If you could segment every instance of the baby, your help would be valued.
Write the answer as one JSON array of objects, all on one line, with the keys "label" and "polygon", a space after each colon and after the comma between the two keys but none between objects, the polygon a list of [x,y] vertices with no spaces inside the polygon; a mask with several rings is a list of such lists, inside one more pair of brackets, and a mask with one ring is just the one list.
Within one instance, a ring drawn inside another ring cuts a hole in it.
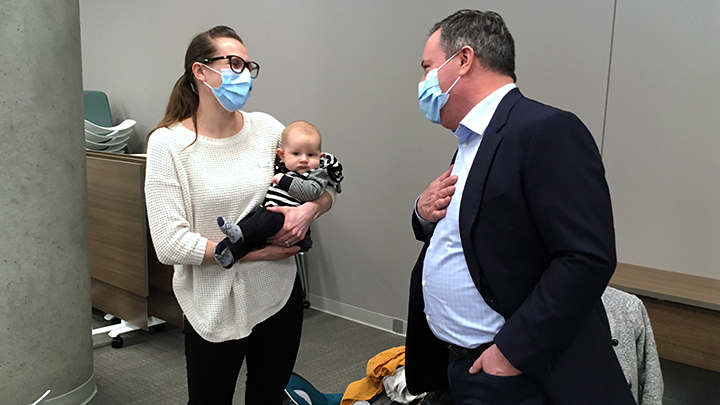
[{"label": "baby", "polygon": [[[261,206],[234,225],[221,217],[217,217],[218,224],[226,237],[216,247],[214,254],[217,262],[225,268],[229,268],[252,249],[266,244],[266,239],[277,233],[284,225],[284,214],[266,211],[267,206],[298,206],[307,201],[313,201],[320,197],[329,185],[341,193],[340,183],[343,179],[342,166],[332,154],[321,152],[321,135],[315,126],[305,121],[295,121],[287,126],[283,132],[281,148],[277,150],[275,175],[272,179],[272,183]],[[303,253],[312,247],[309,229],[304,239],[296,244]]]}]

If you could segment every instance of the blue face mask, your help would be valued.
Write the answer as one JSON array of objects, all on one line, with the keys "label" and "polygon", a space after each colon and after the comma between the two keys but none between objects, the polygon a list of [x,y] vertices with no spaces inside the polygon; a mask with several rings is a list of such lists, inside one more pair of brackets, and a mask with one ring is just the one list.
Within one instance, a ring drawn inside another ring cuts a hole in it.
[{"label": "blue face mask", "polygon": [[206,65],[203,65],[221,75],[222,79],[222,83],[218,88],[214,88],[207,83],[203,82],[210,88],[221,105],[227,110],[231,112],[240,110],[246,103],[252,88],[252,78],[248,69],[244,69],[239,75],[230,69],[224,69],[220,72]]},{"label": "blue face mask", "polygon": [[427,119],[436,124],[441,124],[440,111],[446,103],[449,97],[449,92],[459,80],[460,75],[456,80],[444,94],[440,87],[437,75],[439,70],[457,55],[458,51],[448,59],[439,67],[428,72],[424,81],[420,82],[418,86],[418,93],[419,107]]}]

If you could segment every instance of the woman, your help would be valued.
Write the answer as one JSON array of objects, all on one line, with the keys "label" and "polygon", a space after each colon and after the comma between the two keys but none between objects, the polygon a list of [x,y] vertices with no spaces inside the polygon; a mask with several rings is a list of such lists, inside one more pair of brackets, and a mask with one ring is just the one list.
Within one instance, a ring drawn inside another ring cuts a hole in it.
[{"label": "woman", "polygon": [[185,346],[190,404],[231,404],[242,362],[247,358],[246,404],[281,404],[284,388],[291,374],[299,346],[303,312],[301,289],[292,257],[300,249],[292,245],[302,239],[311,222],[330,208],[334,194],[325,193],[320,199],[297,207],[279,207],[272,209],[285,215],[285,226],[263,247],[252,251],[230,269],[225,269],[216,263],[213,253],[216,245],[224,236],[217,225],[216,217],[240,219],[252,211],[262,200],[274,173],[274,160],[284,126],[268,114],[240,112],[249,95],[253,78],[257,77],[259,65],[251,61],[240,37],[230,27],[218,26],[195,37],[188,47],[185,58],[185,71],[174,87],[163,119],[149,137],[145,189],[151,235],[160,262],[174,265],[173,289],[185,316]]}]

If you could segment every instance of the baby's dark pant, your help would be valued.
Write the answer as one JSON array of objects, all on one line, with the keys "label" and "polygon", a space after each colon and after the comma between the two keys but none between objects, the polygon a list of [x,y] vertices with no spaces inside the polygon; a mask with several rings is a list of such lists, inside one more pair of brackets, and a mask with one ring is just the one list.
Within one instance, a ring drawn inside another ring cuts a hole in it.
[{"label": "baby's dark pant", "polygon": [[[265,207],[260,207],[244,218],[237,224],[243,232],[243,242],[234,244],[229,247],[236,261],[248,253],[252,248],[263,246],[267,244],[266,240],[277,233],[282,228],[285,219],[283,214],[267,211]],[[312,246],[312,242],[309,228],[303,240],[294,245],[301,247],[300,252],[307,252]]]}]

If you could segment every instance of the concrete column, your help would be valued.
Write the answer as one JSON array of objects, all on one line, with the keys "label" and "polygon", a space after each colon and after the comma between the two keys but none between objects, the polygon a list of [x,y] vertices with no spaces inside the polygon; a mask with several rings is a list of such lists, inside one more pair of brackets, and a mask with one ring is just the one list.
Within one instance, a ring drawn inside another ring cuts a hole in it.
[{"label": "concrete column", "polygon": [[0,403],[12,405],[31,404],[47,390],[51,390],[47,404],[83,404],[95,394],[91,321],[90,278],[89,272],[85,152],[84,147],[79,0],[8,0],[3,2],[0,15],[0,174]]}]

